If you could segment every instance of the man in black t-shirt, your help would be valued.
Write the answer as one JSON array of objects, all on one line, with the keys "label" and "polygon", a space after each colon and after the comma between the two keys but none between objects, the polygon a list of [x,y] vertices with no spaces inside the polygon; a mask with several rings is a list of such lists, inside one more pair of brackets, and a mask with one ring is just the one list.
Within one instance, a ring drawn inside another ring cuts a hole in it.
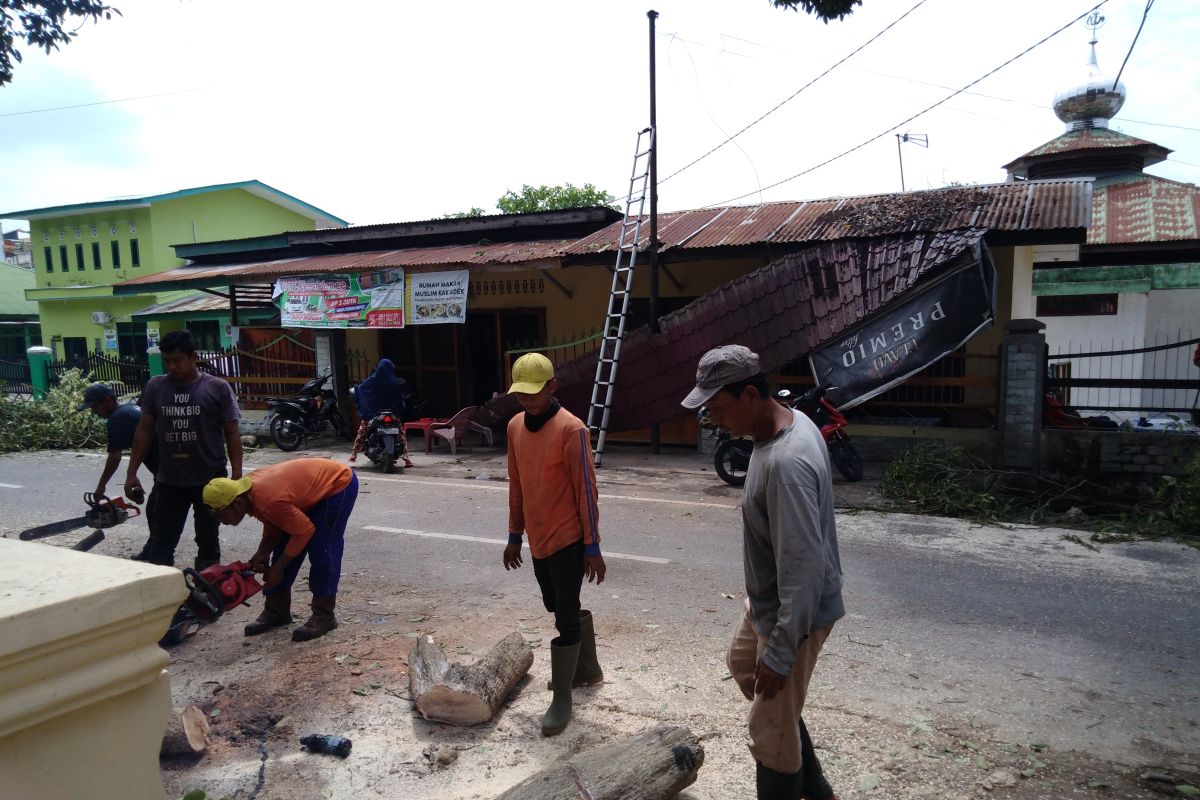
[{"label": "man in black t-shirt", "polygon": [[[145,459],[153,442],[157,444],[159,461],[154,487],[147,504],[147,514],[153,516],[149,541],[136,559],[169,566],[174,565],[174,554],[190,508],[193,513],[197,551],[195,566],[198,570],[221,560],[217,520],[208,511],[202,500],[203,487],[213,478],[229,476],[236,480],[242,477],[242,452],[237,401],[230,385],[225,380],[199,372],[194,341],[188,331],[174,331],[162,337],[160,349],[167,374],[150,379],[141,396],[141,419],[136,430],[125,485],[125,494],[135,500],[144,493],[136,472]],[[225,467],[227,450],[229,471]]]},{"label": "man in black t-shirt", "polygon": [[[141,418],[141,411],[134,403],[120,404],[113,389],[102,383],[94,383],[85,390],[82,403],[77,407],[78,411],[90,410],[98,416],[106,420],[107,458],[95,491],[96,496],[105,496],[107,484],[119,466],[124,452],[132,448],[135,431]],[[153,445],[143,462],[152,475],[156,473],[158,460],[157,446]]]}]

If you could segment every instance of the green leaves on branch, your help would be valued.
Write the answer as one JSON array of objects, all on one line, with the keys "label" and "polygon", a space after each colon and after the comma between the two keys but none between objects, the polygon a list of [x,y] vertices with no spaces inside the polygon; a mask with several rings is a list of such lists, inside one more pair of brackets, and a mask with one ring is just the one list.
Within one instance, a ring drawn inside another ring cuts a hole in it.
[{"label": "green leaves on branch", "polygon": [[771,0],[772,4],[777,8],[801,11],[813,15],[827,23],[835,18],[839,20],[854,12],[855,7],[861,5],[861,0]]},{"label": "green leaves on branch", "polygon": [[497,201],[497,206],[501,212],[507,214],[605,206],[612,206],[615,201],[613,196],[589,183],[579,187],[567,183],[562,185],[553,187],[544,185],[537,187],[524,184],[520,193],[509,190]]},{"label": "green leaves on branch", "polygon": [[58,386],[50,390],[45,397],[36,400],[0,395],[0,452],[94,447],[106,442],[105,422],[89,411],[75,412],[88,383],[81,371],[73,369],[63,374]]},{"label": "green leaves on branch", "polygon": [[95,0],[0,0],[0,87],[12,82],[14,63],[22,62],[22,56],[16,46],[18,39],[24,39],[27,44],[44,50],[48,53],[71,41],[85,22],[111,19],[113,14],[120,15],[120,11]]}]

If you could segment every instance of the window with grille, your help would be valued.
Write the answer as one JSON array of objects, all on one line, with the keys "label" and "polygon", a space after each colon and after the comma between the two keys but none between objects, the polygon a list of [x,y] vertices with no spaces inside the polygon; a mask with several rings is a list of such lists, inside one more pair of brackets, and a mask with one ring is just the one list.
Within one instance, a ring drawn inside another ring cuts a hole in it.
[{"label": "window with grille", "polygon": [[1073,316],[1116,315],[1118,311],[1118,294],[1102,294],[1043,296],[1037,297],[1036,312],[1037,316]]},{"label": "window with grille", "polygon": [[91,245],[91,250],[93,266],[95,270],[101,269],[101,250],[98,242],[93,242]]},{"label": "window with grille", "polygon": [[53,257],[52,248],[48,247],[44,247],[43,252],[45,263],[45,269],[47,273],[53,272]]},{"label": "window with grille", "polygon": [[75,244],[75,253],[77,264],[77,269],[81,271],[85,269],[84,258],[84,249],[82,244]]},{"label": "window with grille", "polygon": [[61,263],[60,269],[63,273],[69,271],[68,249],[65,245],[59,246],[59,255]]},{"label": "window with grille", "polygon": [[134,268],[140,268],[140,253],[139,244],[137,239],[130,239],[131,265]]},{"label": "window with grille", "polygon": [[113,266],[114,269],[119,269],[121,264],[120,259],[120,249],[118,241],[111,241],[111,251]]}]

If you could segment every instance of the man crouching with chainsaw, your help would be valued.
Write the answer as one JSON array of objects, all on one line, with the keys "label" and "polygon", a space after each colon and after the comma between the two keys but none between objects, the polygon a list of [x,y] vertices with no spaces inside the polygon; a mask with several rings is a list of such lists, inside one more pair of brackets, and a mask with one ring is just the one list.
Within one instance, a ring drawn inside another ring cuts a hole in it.
[{"label": "man crouching with chainsaw", "polygon": [[311,618],[293,632],[292,641],[307,641],[321,636],[337,627],[334,611],[342,557],[345,529],[358,494],[358,480],[350,468],[325,458],[301,458],[256,470],[239,480],[215,478],[203,490],[203,501],[224,525],[238,525],[248,513],[263,523],[262,542],[250,562],[254,571],[264,573],[265,608],[257,619],[245,627],[245,635],[254,636],[291,623],[291,589],[306,554],[310,562],[309,584],[313,594]]}]

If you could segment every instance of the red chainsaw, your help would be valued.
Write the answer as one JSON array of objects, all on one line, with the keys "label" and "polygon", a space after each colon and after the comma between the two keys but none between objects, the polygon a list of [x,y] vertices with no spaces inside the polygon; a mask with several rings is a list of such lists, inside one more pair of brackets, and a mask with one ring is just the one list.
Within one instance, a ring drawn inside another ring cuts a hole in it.
[{"label": "red chainsaw", "polygon": [[88,527],[95,529],[90,535],[74,545],[72,549],[82,551],[89,550],[105,538],[103,530],[122,523],[130,517],[140,515],[141,509],[136,505],[126,503],[122,497],[111,498],[86,492],[83,499],[88,509],[83,516],[37,526],[23,531],[18,535],[22,541],[31,541]]},{"label": "red chainsaw", "polygon": [[183,570],[184,578],[190,594],[174,616],[166,633],[158,643],[163,646],[172,646],[180,643],[230,610],[244,603],[263,589],[249,563],[238,561],[226,565],[213,564],[200,571],[189,568]]}]

